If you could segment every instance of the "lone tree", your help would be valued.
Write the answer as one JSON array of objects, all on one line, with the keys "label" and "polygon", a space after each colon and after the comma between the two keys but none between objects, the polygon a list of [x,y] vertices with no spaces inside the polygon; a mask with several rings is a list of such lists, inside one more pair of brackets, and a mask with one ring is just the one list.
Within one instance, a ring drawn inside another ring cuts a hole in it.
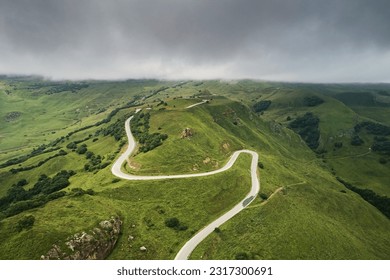
[{"label": "lone tree", "polygon": [[169,218],[165,220],[165,224],[167,227],[174,228],[178,227],[180,225],[180,221],[175,217],[171,218]]},{"label": "lone tree", "polygon": [[178,219],[175,217],[171,218],[169,218],[165,220],[165,225],[170,228],[172,228],[178,231],[183,231],[188,229],[188,227],[187,226],[180,223],[179,219]]}]

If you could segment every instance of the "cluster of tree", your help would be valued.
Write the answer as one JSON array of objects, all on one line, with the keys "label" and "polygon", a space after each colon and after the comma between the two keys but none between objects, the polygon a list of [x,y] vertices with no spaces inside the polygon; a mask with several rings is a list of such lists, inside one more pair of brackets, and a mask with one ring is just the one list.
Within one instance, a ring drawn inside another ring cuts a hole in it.
[{"label": "cluster of tree", "polygon": [[163,141],[167,139],[168,137],[168,135],[166,134],[162,134],[158,133],[148,134],[145,133],[141,135],[139,139],[139,143],[143,145],[139,148],[139,149],[140,152],[144,152],[145,153],[161,145]]},{"label": "cluster of tree", "polygon": [[376,137],[378,136],[374,137],[374,142],[372,146],[372,150],[383,154],[390,155],[390,141],[385,137]]},{"label": "cluster of tree", "polygon": [[85,83],[61,83],[51,87],[47,92],[49,95],[66,91],[70,91],[70,92],[74,93],[84,88],[90,87],[89,86],[89,85]]},{"label": "cluster of tree", "polygon": [[149,124],[150,118],[150,113],[143,114],[145,113],[141,113],[136,115],[135,115],[131,122],[131,129],[134,135],[141,145],[139,151],[145,153],[161,145],[162,145],[163,141],[168,138],[168,134],[155,133],[149,134],[149,130],[150,126]]},{"label": "cluster of tree", "polygon": [[390,218],[390,198],[389,198],[385,196],[381,196],[377,194],[373,191],[368,189],[362,189],[355,186],[345,181],[338,177],[337,176],[337,180],[342,183],[345,187],[354,192],[358,194],[365,200],[374,206],[380,211],[387,217]]},{"label": "cluster of tree", "polygon": [[378,102],[375,98],[371,92],[341,92],[343,93],[336,94],[334,97],[342,102],[347,105],[364,106],[382,106],[386,104],[384,103]]},{"label": "cluster of tree", "polygon": [[319,127],[319,118],[312,113],[311,112],[307,112],[304,116],[299,117],[291,122],[289,125],[289,129],[290,128],[300,135],[302,138],[311,149],[317,149],[319,145],[320,132]]},{"label": "cluster of tree", "polygon": [[66,191],[59,191],[70,185],[69,178],[77,173],[71,170],[70,171],[62,170],[52,178],[51,178],[44,174],[40,176],[38,180],[30,190],[26,190],[22,187],[28,183],[25,179],[20,180],[17,184],[13,185],[7,192],[6,196],[0,198],[0,209],[6,217],[15,215],[29,209],[35,208],[43,205],[50,201],[66,195]]},{"label": "cluster of tree", "polygon": [[71,170],[69,171],[63,170],[59,172],[52,178],[51,178],[44,174],[39,177],[38,181],[28,192],[33,194],[31,195],[36,195],[41,193],[45,194],[49,194],[60,190],[70,185],[69,178],[77,173]]},{"label": "cluster of tree", "polygon": [[79,154],[84,154],[86,153],[88,149],[87,150],[87,145],[85,144],[80,145],[78,148],[77,146],[76,152]]},{"label": "cluster of tree", "polygon": [[102,163],[103,158],[99,155],[95,155],[93,152],[89,151],[88,151],[84,154],[86,154],[86,158],[89,159],[89,163],[85,164],[84,166],[84,170],[90,172],[92,172],[96,170],[102,169],[106,167],[112,163],[108,161]]},{"label": "cluster of tree", "polygon": [[25,155],[15,158],[9,160],[4,163],[0,164],[0,168],[2,168],[17,164],[22,163],[31,158],[37,156],[41,154],[48,153],[60,149],[59,147],[45,150],[47,147],[47,145],[43,144],[36,148],[37,149],[34,148],[32,152],[26,155]]},{"label": "cluster of tree", "polygon": [[61,136],[63,137],[60,137],[51,142],[50,142],[49,146],[56,146],[60,143],[63,143],[65,140],[65,136]]},{"label": "cluster of tree", "polygon": [[390,135],[390,127],[381,124],[368,121],[366,121],[364,122],[358,123],[354,128],[355,132],[358,133],[364,128],[365,128],[368,133],[374,135],[382,136],[386,136]]},{"label": "cluster of tree", "polygon": [[60,150],[58,153],[51,156],[41,161],[34,165],[23,167],[9,169],[12,174],[15,174],[19,172],[31,170],[38,167],[43,165],[45,163],[52,159],[60,156],[64,156],[68,153],[63,150]]},{"label": "cluster of tree", "polygon": [[[88,137],[78,140],[71,142],[66,145],[66,148],[71,149],[71,150],[79,153],[80,154],[83,154],[83,152],[80,153],[79,150],[77,149],[81,148],[76,145],[83,142],[84,142],[92,138],[93,135],[91,133]],[[82,144],[84,145],[80,145],[85,148],[82,148],[80,149],[81,151],[88,146],[85,145],[87,144]],[[86,151],[85,149],[84,154]]]},{"label": "cluster of tree", "polygon": [[170,228],[172,228],[178,231],[183,231],[188,229],[188,227],[180,222],[178,218],[174,217],[172,218],[167,218],[165,221],[165,225]]},{"label": "cluster of tree", "polygon": [[362,145],[364,142],[360,137],[358,134],[353,134],[355,135],[352,135],[351,141],[351,145],[358,146]]},{"label": "cluster of tree", "polygon": [[[83,144],[79,146],[77,146],[76,142],[70,142],[67,146],[67,148],[71,149],[79,154],[85,154],[87,160],[88,159],[89,161],[90,162],[84,165],[84,170],[90,172],[104,168],[111,164],[109,161],[102,163],[103,158],[99,155],[95,155],[92,151],[88,151],[87,145]],[[102,130],[104,134],[105,135],[109,135],[105,133],[108,133],[113,131],[109,126],[106,130]]]},{"label": "cluster of tree", "polygon": [[108,136],[109,135],[115,138],[116,141],[118,141],[123,137],[125,136],[124,123],[126,119],[131,115],[127,114],[126,115],[120,118],[114,123],[100,130],[99,130],[98,134],[102,133],[104,136]]},{"label": "cluster of tree", "polygon": [[67,134],[67,137],[69,137],[76,133],[81,131],[86,130],[93,127],[97,127],[103,124],[109,123],[114,116],[121,110],[130,108],[134,106],[136,100],[135,99],[129,102],[125,105],[121,107],[117,108],[110,112],[110,114],[104,119],[100,121],[95,123],[96,124],[86,126],[73,131]]},{"label": "cluster of tree", "polygon": [[254,104],[253,106],[253,110],[257,113],[263,112],[263,111],[267,110],[270,105],[271,105],[271,101],[269,100],[263,100],[265,101],[260,101]]},{"label": "cluster of tree", "polygon": [[324,100],[316,96],[306,96],[308,97],[304,97],[303,102],[304,105],[307,106],[312,107],[317,106],[325,102],[324,101]]}]

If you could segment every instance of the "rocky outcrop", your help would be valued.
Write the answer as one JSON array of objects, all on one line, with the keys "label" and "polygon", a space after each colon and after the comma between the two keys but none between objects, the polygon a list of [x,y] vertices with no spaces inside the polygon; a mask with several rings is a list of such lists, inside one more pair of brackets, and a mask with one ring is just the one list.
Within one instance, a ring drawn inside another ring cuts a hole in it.
[{"label": "rocky outcrop", "polygon": [[182,131],[181,135],[181,139],[186,138],[193,136],[193,132],[191,128],[186,128]]},{"label": "rocky outcrop", "polygon": [[97,227],[87,232],[77,233],[67,239],[65,243],[61,245],[55,244],[53,246],[46,255],[42,255],[40,259],[49,260],[58,259],[67,260],[94,260],[105,259],[112,251],[117,241],[121,231],[122,221],[117,217],[112,217],[108,220],[101,221]]}]

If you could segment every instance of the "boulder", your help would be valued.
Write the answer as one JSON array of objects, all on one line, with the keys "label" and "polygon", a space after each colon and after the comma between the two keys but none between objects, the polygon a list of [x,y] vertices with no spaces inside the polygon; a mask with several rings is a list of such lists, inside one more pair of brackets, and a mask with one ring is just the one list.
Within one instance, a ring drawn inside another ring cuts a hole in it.
[{"label": "boulder", "polygon": [[181,135],[181,139],[187,138],[193,136],[193,132],[191,128],[186,128],[182,131]]},{"label": "boulder", "polygon": [[147,251],[147,248],[145,246],[141,246],[143,247],[140,247],[140,251]]},{"label": "boulder", "polygon": [[108,220],[101,221],[97,227],[91,230],[77,233],[67,238],[67,240],[62,244],[53,244],[53,246],[46,255],[41,256],[41,259],[48,260],[52,259],[75,260],[100,259],[105,259],[112,251],[119,237],[121,231],[122,221],[117,217],[112,217]]}]

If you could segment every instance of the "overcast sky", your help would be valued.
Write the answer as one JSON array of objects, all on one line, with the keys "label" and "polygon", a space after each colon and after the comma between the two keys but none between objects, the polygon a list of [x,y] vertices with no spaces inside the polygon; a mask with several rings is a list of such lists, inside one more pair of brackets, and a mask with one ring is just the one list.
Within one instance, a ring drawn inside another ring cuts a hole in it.
[{"label": "overcast sky", "polygon": [[237,79],[244,78],[270,80],[316,82],[390,82],[390,0],[192,0],[0,0],[0,74],[35,74],[56,79],[115,79],[138,78],[178,79]]}]

